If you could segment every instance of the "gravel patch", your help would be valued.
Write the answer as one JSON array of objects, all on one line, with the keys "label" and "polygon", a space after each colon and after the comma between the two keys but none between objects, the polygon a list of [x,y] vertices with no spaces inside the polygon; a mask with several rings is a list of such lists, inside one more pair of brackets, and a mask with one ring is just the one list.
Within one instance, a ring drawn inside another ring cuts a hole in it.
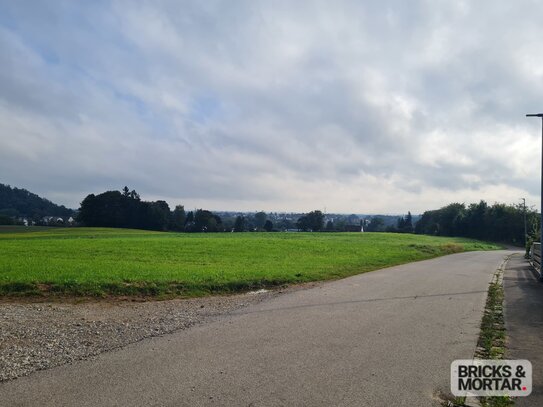
[{"label": "gravel patch", "polygon": [[166,334],[198,324],[240,308],[277,296],[285,290],[277,291],[261,291],[229,296],[219,296],[191,299],[178,299],[162,301],[137,302],[125,301],[100,301],[76,303],[56,302],[27,303],[17,302],[0,302],[0,381],[9,380],[41,370],[83,359],[139,341],[145,338]]}]

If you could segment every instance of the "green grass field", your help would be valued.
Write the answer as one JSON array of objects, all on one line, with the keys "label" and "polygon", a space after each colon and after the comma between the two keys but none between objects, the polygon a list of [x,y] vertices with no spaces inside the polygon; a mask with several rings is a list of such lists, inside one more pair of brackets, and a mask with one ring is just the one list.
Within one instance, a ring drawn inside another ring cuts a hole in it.
[{"label": "green grass field", "polygon": [[48,228],[0,227],[0,295],[81,295],[86,296],[123,295],[195,296],[213,293],[224,293],[286,284],[339,278],[385,267],[461,251],[498,249],[497,245],[459,238],[444,238],[416,235],[373,233],[243,233],[197,234],[166,233],[135,230],[96,228]]}]

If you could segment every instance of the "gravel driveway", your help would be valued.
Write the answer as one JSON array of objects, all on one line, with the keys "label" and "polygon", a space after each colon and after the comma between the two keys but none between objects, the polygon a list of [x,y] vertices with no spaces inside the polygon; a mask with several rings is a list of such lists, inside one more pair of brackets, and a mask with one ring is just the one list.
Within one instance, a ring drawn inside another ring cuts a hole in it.
[{"label": "gravel driveway", "polygon": [[52,302],[29,303],[3,301],[0,305],[0,381],[10,380],[37,370],[45,369],[96,355],[149,337],[161,335],[186,328],[240,308],[279,295],[283,290],[276,291],[263,291],[227,296],[220,296],[192,299],[180,299],[161,301],[135,302],[131,301],[88,301],[80,303]]}]

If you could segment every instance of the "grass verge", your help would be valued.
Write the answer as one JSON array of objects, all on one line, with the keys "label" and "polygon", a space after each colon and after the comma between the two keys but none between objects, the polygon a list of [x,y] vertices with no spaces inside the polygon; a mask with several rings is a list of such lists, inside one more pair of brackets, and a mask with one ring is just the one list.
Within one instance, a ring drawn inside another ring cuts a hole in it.
[{"label": "grass verge", "polygon": [[[507,262],[510,258],[507,258],[496,272],[489,286],[483,318],[481,324],[481,328],[475,356],[476,359],[503,359],[505,352],[506,334],[503,310],[504,293],[503,282],[503,275]],[[504,396],[500,397],[480,397],[479,402],[482,407],[505,407],[514,406],[514,401],[509,397]],[[451,401],[447,401],[444,405],[448,407],[457,407],[466,406],[466,399],[458,397]]]},{"label": "grass verge", "polygon": [[[503,359],[505,352],[506,333],[504,320],[503,307],[504,296],[503,279],[503,275],[508,258],[497,271],[489,287],[485,310],[481,325],[481,329],[477,351],[475,357],[481,359]],[[483,407],[504,407],[513,406],[515,402],[509,397],[504,396],[500,397],[481,397],[480,402]]]}]

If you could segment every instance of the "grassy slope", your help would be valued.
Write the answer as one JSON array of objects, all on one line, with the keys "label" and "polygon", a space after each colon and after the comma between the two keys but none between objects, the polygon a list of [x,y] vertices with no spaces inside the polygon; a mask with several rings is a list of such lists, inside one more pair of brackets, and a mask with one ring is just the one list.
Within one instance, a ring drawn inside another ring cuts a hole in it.
[{"label": "grassy slope", "polygon": [[190,234],[163,233],[134,230],[91,228],[50,229],[0,227],[0,294],[37,294],[47,292],[82,295],[125,294],[151,294],[198,295],[211,292],[224,292],[291,283],[337,278],[398,264],[429,258],[458,251],[496,249],[494,245],[465,239],[395,234],[367,233],[294,233]]}]

